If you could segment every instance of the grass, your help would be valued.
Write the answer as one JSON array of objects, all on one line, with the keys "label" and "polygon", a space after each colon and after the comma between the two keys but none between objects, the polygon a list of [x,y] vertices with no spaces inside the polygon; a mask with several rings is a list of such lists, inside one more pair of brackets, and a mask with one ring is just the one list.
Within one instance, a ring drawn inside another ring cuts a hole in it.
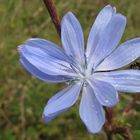
[{"label": "grass", "polygon": [[[35,1],[19,0],[0,0],[0,70],[0,140],[101,140],[106,139],[106,135],[103,131],[97,135],[92,135],[87,132],[79,117],[78,110],[78,104],[73,108],[58,117],[50,123],[46,125],[43,124],[41,118],[43,109],[49,98],[54,95],[54,93],[60,90],[66,86],[63,84],[47,84],[33,77],[23,69],[19,62],[19,55],[17,51],[17,46],[24,42],[27,39],[31,37],[36,37],[45,38],[54,42],[60,45],[60,40],[57,34],[45,7],[42,1],[34,0]],[[77,16],[81,23],[84,31],[85,38],[87,38],[90,29],[95,18],[98,13],[105,5],[110,4],[116,6],[118,11],[126,16],[128,21],[127,27],[123,37],[122,41],[140,36],[140,9],[139,11],[140,4],[139,0],[76,0],[58,0],[60,1],[55,0],[58,12],[61,17],[68,11],[72,11]],[[121,97],[121,101],[115,109],[115,115],[116,123],[120,124],[124,124],[130,127],[130,131],[133,136],[133,140],[139,140],[140,134],[140,110],[137,103],[132,110],[125,116],[122,116],[122,111],[124,107],[128,104],[131,98],[128,94],[124,94],[126,95]],[[119,136],[114,136],[114,140],[120,140],[123,139]]]}]

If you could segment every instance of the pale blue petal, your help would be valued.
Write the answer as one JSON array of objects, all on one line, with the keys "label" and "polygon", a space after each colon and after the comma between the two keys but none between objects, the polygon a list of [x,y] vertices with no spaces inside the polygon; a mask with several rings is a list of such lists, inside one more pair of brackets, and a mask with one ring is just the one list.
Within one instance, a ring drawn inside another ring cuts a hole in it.
[{"label": "pale blue petal", "polygon": [[96,98],[94,94],[94,92],[92,88],[91,87],[87,85],[87,86],[83,88],[82,98],[81,99],[79,112],[80,114],[80,116],[82,120],[86,126],[89,132],[93,133],[97,133],[100,132],[101,129],[105,122],[105,117],[104,113],[103,108]]},{"label": "pale blue petal", "polygon": [[74,15],[70,12],[69,12],[63,17],[61,27],[62,31],[61,32],[62,44],[66,53],[70,56],[74,57],[75,61],[76,59],[80,64],[84,64],[85,63],[84,48],[84,38],[81,26],[79,22]]},{"label": "pale blue petal", "polygon": [[106,27],[104,31],[104,32],[101,33],[101,36],[99,41],[96,47],[94,53],[93,51],[92,57],[88,63],[88,69],[92,69],[93,68],[95,69],[98,64],[114,50],[117,46],[123,34],[126,24],[126,19],[123,15],[119,14],[115,14],[111,19],[109,23]]},{"label": "pale blue petal", "polygon": [[117,70],[119,71],[109,72],[101,72],[93,74],[93,76],[94,78],[108,82],[115,87],[116,90],[123,92],[140,92],[140,71],[138,70]]},{"label": "pale blue petal", "polygon": [[107,25],[108,24],[115,13],[116,10],[114,9],[109,5],[105,6],[107,7],[104,7],[98,15],[93,25],[89,34],[88,40],[87,42],[87,46],[86,55],[88,59],[90,59],[100,39],[101,32],[103,32]]},{"label": "pale blue petal", "polygon": [[98,80],[93,77],[93,79],[88,81],[90,85],[93,89],[96,97],[100,103],[101,104],[104,106],[111,107],[117,104],[119,100],[117,91],[116,90],[111,84],[100,80]]},{"label": "pale blue petal", "polygon": [[50,114],[52,115],[47,115],[43,114],[42,117],[44,122],[47,123],[48,123],[55,118],[57,118],[55,117],[62,113],[68,110],[66,109],[68,108],[61,110],[55,113]]},{"label": "pale blue petal", "polygon": [[62,112],[66,111],[69,108],[75,104],[79,96],[82,84],[83,83],[73,83],[75,84],[71,84],[70,86],[59,92],[53,97],[48,101],[48,103],[45,108],[43,114],[43,119],[46,123],[47,122],[52,119],[56,117],[56,116]]},{"label": "pale blue petal", "polygon": [[26,60],[27,59],[21,56],[20,59],[21,64],[23,65],[26,70],[34,76],[40,79],[41,80],[45,81],[46,82],[58,83],[59,82],[65,82],[69,80],[71,80],[71,78],[69,77],[58,75],[59,76],[49,75],[44,73],[38,69],[38,68],[34,66]]},{"label": "pale blue petal", "polygon": [[43,51],[48,55],[61,60],[67,60],[67,55],[65,54],[63,49],[59,47],[55,44],[45,39],[35,38],[30,38],[32,39],[28,39],[25,43],[28,47],[29,46],[39,49],[38,48]]},{"label": "pale blue petal", "polygon": [[110,55],[97,67],[96,71],[112,70],[114,70],[122,67],[127,65],[135,60],[139,57],[140,57],[140,38],[135,38],[137,39],[133,39],[128,41],[124,43],[119,47]]},{"label": "pale blue petal", "polygon": [[[73,70],[71,69],[70,64],[69,64],[65,55],[59,56],[64,53],[58,49],[55,48],[57,47],[52,47],[48,45],[51,49],[48,49],[48,47],[42,47],[41,42],[41,40],[39,44],[38,42],[38,46],[33,46],[33,42],[37,42],[33,39],[32,41],[28,41],[24,44],[20,46],[19,47],[19,51],[22,56],[26,58],[29,62],[30,63],[35,67],[36,67],[41,71],[46,74],[51,75],[66,75],[73,76],[75,75]],[[60,54],[58,53],[61,52]],[[46,44],[47,46],[47,43]],[[39,45],[40,44],[40,47]]]}]

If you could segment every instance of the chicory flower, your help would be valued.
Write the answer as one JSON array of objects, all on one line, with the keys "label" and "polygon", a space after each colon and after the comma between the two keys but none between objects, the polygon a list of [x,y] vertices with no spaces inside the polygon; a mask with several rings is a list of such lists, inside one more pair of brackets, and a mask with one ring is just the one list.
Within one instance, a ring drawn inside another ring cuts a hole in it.
[{"label": "chicory flower", "polygon": [[105,116],[103,106],[108,107],[112,107],[116,105],[119,101],[118,92],[140,92],[140,70],[120,70],[120,68],[126,66],[132,62],[140,56],[140,38],[133,39],[126,42],[120,45],[118,45],[125,29],[126,23],[126,17],[116,12],[116,9],[108,5],[104,8],[101,11],[97,17],[92,27],[88,37],[86,51],[84,45],[84,38],[81,26],[76,17],[70,12],[69,12],[63,17],[61,25],[62,30],[61,33],[62,44],[63,48],[58,47],[57,45],[47,40],[43,39],[36,38],[32,38],[26,41],[23,45],[19,46],[20,60],[21,63],[27,71],[28,71],[34,76],[46,82],[50,82],[54,83],[59,82],[65,82],[70,81],[70,85],[63,90],[59,92],[49,100],[44,110],[43,115],[43,121],[48,122],[61,113],[65,111],[75,104],[80,94],[81,89],[82,91],[82,95],[80,103],[79,113],[82,120],[86,126],[89,132],[96,133],[100,131],[105,122]]}]

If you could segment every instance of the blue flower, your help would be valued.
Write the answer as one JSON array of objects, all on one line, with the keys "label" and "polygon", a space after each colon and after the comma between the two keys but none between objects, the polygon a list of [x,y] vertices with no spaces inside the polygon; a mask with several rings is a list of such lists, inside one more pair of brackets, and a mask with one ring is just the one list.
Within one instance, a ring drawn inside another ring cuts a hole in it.
[{"label": "blue flower", "polygon": [[140,92],[140,70],[120,70],[119,68],[126,66],[140,56],[140,38],[133,39],[126,42],[118,46],[126,25],[126,19],[123,15],[116,13],[116,9],[108,5],[101,10],[94,23],[89,34],[86,51],[84,47],[84,38],[81,26],[75,16],[70,12],[69,12],[63,17],[61,25],[62,29],[61,33],[62,43],[63,48],[58,47],[57,45],[49,41],[44,39],[34,38],[27,40],[24,45],[19,46],[20,60],[21,63],[25,68],[28,71],[34,76],[46,82],[65,82],[69,81],[70,85],[66,88],[58,93],[49,100],[44,110],[43,115],[43,121],[48,122],[54,118],[61,113],[65,111],[75,104],[78,99],[81,89],[82,91],[82,95],[80,103],[79,113],[82,120],[86,126],[89,132],[96,133],[100,131],[105,122],[105,116],[103,106],[108,107],[112,107],[116,105],[119,100],[118,96],[118,92]]}]

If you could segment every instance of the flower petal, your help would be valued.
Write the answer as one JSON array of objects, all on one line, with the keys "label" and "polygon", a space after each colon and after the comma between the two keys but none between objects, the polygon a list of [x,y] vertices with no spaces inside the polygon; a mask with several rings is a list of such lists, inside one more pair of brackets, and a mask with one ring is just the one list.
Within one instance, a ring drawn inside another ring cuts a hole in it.
[{"label": "flower petal", "polygon": [[111,19],[110,21],[103,32],[102,31],[100,39],[96,47],[94,53],[93,51],[92,58],[89,60],[88,65],[88,69],[91,70],[92,70],[93,67],[95,69],[101,61],[111,53],[117,46],[121,38],[125,28],[126,23],[126,19],[123,15],[119,14],[115,14]]},{"label": "flower petal", "polygon": [[55,44],[45,39],[35,38],[30,38],[32,39],[28,39],[25,43],[27,45],[41,50],[47,53],[48,55],[61,60],[67,60],[67,58],[66,54],[65,54],[63,49],[59,47]]},{"label": "flower petal", "polygon": [[108,5],[104,7],[98,15],[93,25],[89,34],[88,40],[87,42],[87,46],[86,55],[88,58],[89,59],[90,59],[95,49],[100,38],[101,31],[102,32],[103,32],[107,25],[110,21],[112,17],[115,13],[115,9],[114,9],[109,5]]},{"label": "flower petal", "polygon": [[48,101],[48,103],[45,108],[43,114],[43,118],[44,122],[47,122],[54,118],[62,112],[63,112],[69,108],[74,105],[77,100],[79,96],[82,84],[83,83],[76,83],[72,84],[68,87],[58,93]]},{"label": "flower petal", "polygon": [[61,33],[62,42],[65,52],[70,56],[74,57],[80,64],[84,64],[85,63],[84,48],[84,38],[81,26],[79,22],[74,15],[70,12],[69,12],[63,17],[61,27],[62,30]]},{"label": "flower petal", "polygon": [[98,133],[101,129],[105,122],[105,117],[104,112],[102,107],[96,98],[94,94],[94,93],[93,89],[89,86],[87,84],[87,86],[83,88],[82,98],[81,99],[79,113],[80,111],[80,116],[82,120],[86,126],[89,132],[94,133]]},{"label": "flower petal", "polygon": [[105,59],[104,60],[96,69],[96,71],[112,70],[120,68],[127,65],[132,62],[139,57],[140,57],[140,38],[135,38],[137,39],[133,39],[128,41],[124,43],[119,47],[110,55]]},{"label": "flower petal", "polygon": [[116,90],[123,92],[140,92],[140,71],[138,70],[118,70],[120,71],[108,72],[103,72],[95,73],[93,76],[94,78],[108,82],[115,87]]},{"label": "flower petal", "polygon": [[[37,39],[31,39],[24,44],[19,47],[19,51],[21,55],[27,59],[33,66],[37,68],[41,71],[46,74],[53,75],[70,75],[71,73],[71,76],[75,75],[73,71],[70,66],[70,65],[67,61],[68,58],[66,56],[63,51],[48,41],[47,40]],[[46,43],[46,47],[45,45]]]},{"label": "flower petal", "polygon": [[25,67],[24,68],[34,76],[40,79],[41,80],[45,81],[46,82],[58,83],[59,82],[65,82],[72,79],[72,78],[64,76],[58,75],[57,76],[51,75],[46,74],[41,71],[37,69],[38,68],[32,65],[32,64],[28,62],[28,60],[22,56],[21,55],[20,60],[21,64]]},{"label": "flower petal", "polygon": [[88,82],[93,89],[96,97],[100,103],[101,104],[104,106],[111,107],[117,104],[119,100],[118,98],[118,94],[115,88],[109,83],[102,81],[94,79],[90,80]]}]

